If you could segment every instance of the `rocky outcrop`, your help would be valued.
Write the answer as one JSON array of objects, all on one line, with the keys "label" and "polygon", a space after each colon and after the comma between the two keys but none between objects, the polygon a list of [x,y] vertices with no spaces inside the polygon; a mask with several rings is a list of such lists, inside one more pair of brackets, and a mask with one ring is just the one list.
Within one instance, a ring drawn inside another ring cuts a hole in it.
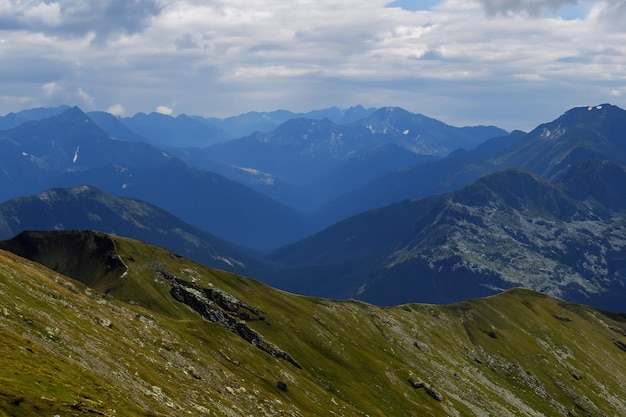
[{"label": "rocky outcrop", "polygon": [[626,343],[623,342],[619,340],[615,339],[614,338],[613,342],[618,348],[625,352],[626,352]]},{"label": "rocky outcrop", "polygon": [[200,315],[205,320],[218,325],[236,334],[248,342],[276,358],[285,360],[300,369],[302,368],[292,357],[270,342],[264,339],[259,333],[247,326],[246,321],[260,320],[267,322],[259,310],[244,303],[230,294],[218,289],[202,288],[192,283],[183,280],[161,269],[157,269],[156,273],[171,286],[170,293],[177,301],[185,303]]},{"label": "rocky outcrop", "polygon": [[124,275],[127,271],[127,267],[118,255],[116,246],[111,236],[101,232],[89,231],[57,230],[59,231],[26,231],[9,240],[0,241],[0,248],[13,252],[17,255],[41,264],[64,275],[82,282],[103,293],[108,291],[110,287],[115,285],[115,281]]},{"label": "rocky outcrop", "polygon": [[415,381],[412,379],[410,377],[408,381],[413,388],[418,389],[423,388],[426,393],[431,397],[437,401],[439,402],[443,401],[443,397],[441,394],[425,383],[420,381]]}]

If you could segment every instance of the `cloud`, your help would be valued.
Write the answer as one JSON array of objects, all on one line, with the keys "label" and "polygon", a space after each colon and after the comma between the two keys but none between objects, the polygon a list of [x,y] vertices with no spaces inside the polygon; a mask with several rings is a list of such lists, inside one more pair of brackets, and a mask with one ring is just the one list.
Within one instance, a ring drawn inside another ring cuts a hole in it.
[{"label": "cloud", "polygon": [[156,112],[164,115],[168,115],[168,116],[173,114],[173,109],[166,106],[159,105],[155,110]]},{"label": "cloud", "polygon": [[23,14],[26,21],[31,21],[40,22],[48,26],[53,27],[59,25],[61,22],[61,11],[59,3],[52,3],[48,4],[44,3],[36,4],[30,8],[24,9]]},{"label": "cloud", "polygon": [[[606,102],[613,97],[626,103],[626,95],[610,95],[622,88],[626,56],[626,31],[622,23],[626,17],[626,1],[556,0],[551,1],[523,0],[434,0],[422,1],[360,0],[317,1],[239,0],[115,0],[103,2],[72,0],[45,1],[27,0],[0,0],[0,90],[5,97],[31,97],[34,105],[123,103],[124,115],[155,108],[160,103],[176,103],[176,112],[224,117],[249,111],[287,108],[297,112],[335,105],[397,105],[449,121],[495,123],[491,115],[513,109],[511,118],[530,118],[531,110],[519,110],[520,103],[542,103],[531,111],[547,107],[564,111],[573,96],[576,102]],[[7,101],[0,101],[0,111],[19,111]],[[508,118],[506,128],[530,128],[526,122],[516,126]],[[567,13],[582,16],[570,20],[558,17]],[[163,105],[160,111],[170,115],[174,109]]]},{"label": "cloud", "polygon": [[139,33],[147,27],[150,19],[158,15],[163,7],[155,0],[121,0],[91,1],[73,0],[41,1],[5,0],[0,7],[0,23],[3,27],[63,37],[86,36],[91,33],[93,41],[97,43],[103,42],[112,35],[129,34]]},{"label": "cloud", "polygon": [[62,88],[55,82],[50,82],[45,84],[41,87],[46,97],[52,97],[61,92]]},{"label": "cloud", "polygon": [[602,21],[611,23],[616,27],[622,30],[624,29],[624,21],[626,18],[626,0],[614,0],[612,1],[602,1],[595,4],[592,10],[592,15]]},{"label": "cloud", "polygon": [[184,35],[174,41],[175,44],[178,49],[190,49],[199,48],[198,44],[194,41],[192,35],[188,33],[185,33]]},{"label": "cloud", "polygon": [[506,15],[525,13],[531,16],[540,16],[545,10],[557,10],[563,6],[567,5],[578,4],[580,0],[479,0],[479,1],[489,15],[495,15],[499,14]]},{"label": "cloud", "polygon": [[106,110],[106,111],[111,114],[117,116],[122,116],[124,115],[126,111],[122,104],[115,104],[111,106]]},{"label": "cloud", "polygon": [[78,88],[74,94],[78,101],[85,110],[93,110],[96,108],[95,105],[95,101],[93,97],[87,93],[81,88]]}]

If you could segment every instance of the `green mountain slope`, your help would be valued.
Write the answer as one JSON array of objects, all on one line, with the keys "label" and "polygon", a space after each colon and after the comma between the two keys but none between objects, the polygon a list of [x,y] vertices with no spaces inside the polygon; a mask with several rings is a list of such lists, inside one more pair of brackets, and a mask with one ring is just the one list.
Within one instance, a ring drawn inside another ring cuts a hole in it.
[{"label": "green mountain slope", "polygon": [[135,241],[92,232],[76,232],[76,241],[92,242],[57,251],[59,238],[70,232],[49,232],[23,254],[36,258],[59,270],[74,276],[75,280],[8,252],[0,251],[0,416],[67,415],[143,416],[180,415],[238,416],[242,415],[447,416],[497,415],[502,416],[583,416],[624,415],[626,411],[626,317],[559,301],[527,290],[513,290],[494,297],[445,306],[407,305],[384,309],[356,301],[341,302],[291,295],[245,278],[204,267],[167,251]]}]

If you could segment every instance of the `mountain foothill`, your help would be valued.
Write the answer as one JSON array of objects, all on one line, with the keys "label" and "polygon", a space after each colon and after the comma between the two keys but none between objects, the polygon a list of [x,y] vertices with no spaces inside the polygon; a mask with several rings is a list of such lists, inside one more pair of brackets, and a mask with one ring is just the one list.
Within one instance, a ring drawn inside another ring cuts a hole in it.
[{"label": "mountain foothill", "polygon": [[610,104],[574,108],[528,132],[504,130],[494,126],[456,127],[397,107],[330,109],[298,114],[286,111],[251,113],[226,119],[182,115],[175,117],[154,113],[123,117],[66,106],[25,110],[0,117],[0,237],[7,240],[26,230],[93,229],[125,236],[163,247],[202,263],[258,279],[291,292],[337,299],[355,298],[383,306],[410,302],[447,303],[491,295],[515,287],[524,287],[566,300],[617,311],[626,306],[624,245],[626,198],[623,188],[626,159],[626,111]]}]

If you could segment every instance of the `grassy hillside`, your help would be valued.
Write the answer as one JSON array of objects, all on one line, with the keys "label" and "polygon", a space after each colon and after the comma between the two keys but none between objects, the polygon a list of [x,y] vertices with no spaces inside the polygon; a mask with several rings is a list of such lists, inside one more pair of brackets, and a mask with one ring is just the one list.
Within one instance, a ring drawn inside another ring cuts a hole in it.
[{"label": "grassy hillside", "polygon": [[[406,305],[385,309],[354,301],[341,302],[297,296],[270,288],[258,282],[195,264],[172,253],[131,240],[101,235],[111,240],[125,267],[117,277],[90,264],[89,268],[71,267],[75,280],[8,252],[0,251],[0,416],[69,415],[141,416],[184,415],[238,416],[242,415],[449,416],[497,415],[502,416],[589,416],[626,414],[626,317],[571,304],[525,290],[514,290],[486,299],[478,299],[448,306]],[[197,301],[188,305],[180,301],[182,292]],[[97,291],[79,281],[89,282]]]}]

